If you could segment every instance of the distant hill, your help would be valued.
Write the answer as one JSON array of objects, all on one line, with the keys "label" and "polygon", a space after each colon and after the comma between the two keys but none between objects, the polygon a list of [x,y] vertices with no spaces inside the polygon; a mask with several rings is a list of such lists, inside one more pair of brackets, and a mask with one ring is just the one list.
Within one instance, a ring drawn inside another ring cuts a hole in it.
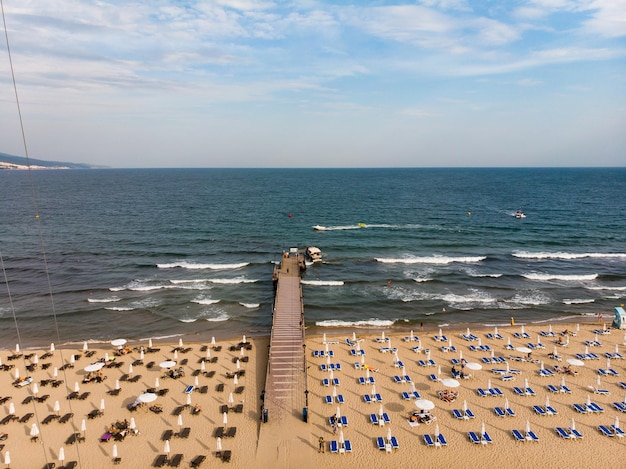
[{"label": "distant hill", "polygon": [[[29,158],[30,165],[31,169],[88,169],[95,168],[96,166],[85,164],[70,163],[66,162],[48,161]],[[0,169],[28,169],[28,164],[27,159],[23,157],[20,157],[0,152]]]}]

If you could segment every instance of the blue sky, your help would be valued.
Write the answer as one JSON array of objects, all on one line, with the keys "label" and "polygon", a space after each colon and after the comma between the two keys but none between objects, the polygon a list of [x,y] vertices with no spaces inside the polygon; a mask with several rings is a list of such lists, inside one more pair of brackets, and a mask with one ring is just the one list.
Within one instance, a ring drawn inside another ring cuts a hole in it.
[{"label": "blue sky", "polygon": [[[30,157],[124,167],[369,167],[442,166],[613,166],[626,164],[626,0],[535,0],[323,1],[219,0],[213,1],[3,0],[8,33]],[[0,45],[0,152],[24,155],[4,33]]]}]

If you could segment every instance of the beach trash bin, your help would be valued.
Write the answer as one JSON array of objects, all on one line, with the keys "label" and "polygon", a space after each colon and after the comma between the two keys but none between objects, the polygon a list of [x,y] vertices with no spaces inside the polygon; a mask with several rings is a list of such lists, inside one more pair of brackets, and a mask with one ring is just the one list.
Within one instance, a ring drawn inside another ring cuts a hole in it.
[{"label": "beach trash bin", "polygon": [[303,421],[306,423],[308,422],[308,409],[307,407],[303,407],[302,414]]},{"label": "beach trash bin", "polygon": [[263,422],[266,423],[268,422],[268,409],[264,408],[266,409],[263,409]]}]

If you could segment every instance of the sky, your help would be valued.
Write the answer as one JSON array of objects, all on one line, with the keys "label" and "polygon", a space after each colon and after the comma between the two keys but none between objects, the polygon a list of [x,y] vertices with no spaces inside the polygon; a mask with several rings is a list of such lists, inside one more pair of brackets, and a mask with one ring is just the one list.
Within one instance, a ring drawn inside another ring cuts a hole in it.
[{"label": "sky", "polygon": [[[202,1],[164,0],[2,0],[28,155],[33,158],[118,167],[319,167],[626,166],[626,0],[424,0],[420,1],[224,0]],[[0,39],[0,152],[25,156],[5,34]]]}]

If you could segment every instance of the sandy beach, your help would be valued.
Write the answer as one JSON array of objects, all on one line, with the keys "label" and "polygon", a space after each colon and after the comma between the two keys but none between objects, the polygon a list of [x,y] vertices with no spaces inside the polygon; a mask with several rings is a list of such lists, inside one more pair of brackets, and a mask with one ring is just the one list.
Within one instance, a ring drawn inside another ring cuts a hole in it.
[{"label": "sandy beach", "polygon": [[[605,353],[626,355],[624,331],[612,330],[600,335],[601,323],[572,324],[517,325],[498,328],[502,339],[488,337],[494,329],[470,329],[476,340],[462,339],[467,330],[442,329],[446,340],[436,341],[439,330],[413,331],[418,340],[405,340],[411,333],[391,330],[379,331],[327,332],[325,344],[322,335],[307,335],[308,423],[304,422],[299,412],[263,423],[261,417],[261,394],[264,388],[269,337],[248,338],[242,352],[242,337],[215,342],[154,342],[150,353],[147,341],[127,342],[128,353],[115,357],[116,346],[108,344],[91,344],[88,349],[64,347],[1,351],[0,394],[2,401],[2,461],[10,453],[10,468],[40,468],[49,463],[67,467],[107,467],[115,465],[113,452],[116,445],[120,468],[151,468],[161,455],[166,455],[167,465],[180,453],[180,468],[206,457],[201,468],[225,464],[235,467],[417,467],[534,467],[615,467],[624,449],[626,438],[602,435],[597,426],[612,426],[619,417],[622,430],[626,427],[626,414],[617,410],[612,403],[625,401],[626,369],[624,359],[612,359],[608,364]],[[452,359],[462,360],[481,364],[481,370],[462,369],[471,378],[459,378],[455,402],[441,400],[438,392],[446,389],[441,380],[451,377]],[[410,414],[417,410],[415,395],[401,396],[411,391],[409,382],[396,382],[393,376],[408,376],[420,398],[434,403],[433,423],[409,423]],[[600,358],[583,360],[583,366],[570,366],[576,375],[554,371],[555,365],[563,368],[584,349]],[[107,366],[101,369],[102,381],[84,383],[86,366],[103,361],[108,354]],[[340,431],[351,444],[351,452],[332,454],[330,442],[340,440]],[[341,365],[331,376],[340,380],[334,391],[345,401],[339,404],[331,386],[322,385],[332,374],[321,366]],[[434,435],[436,426],[447,442],[445,446],[427,447],[424,434]],[[568,432],[573,420],[583,439],[561,438],[555,429],[560,426]],[[217,428],[236,428],[235,436],[221,438],[222,452],[217,454]],[[588,399],[604,411],[580,414],[572,404],[585,404]],[[472,443],[467,432],[481,434],[483,424],[492,443]],[[147,390],[156,391],[156,401],[129,408]],[[515,441],[512,429],[525,436],[527,424],[540,441]],[[348,421],[334,433],[328,419],[338,411]],[[398,449],[377,449],[379,436],[386,444],[388,433],[396,438]],[[546,397],[557,415],[539,415],[533,406],[546,406]],[[390,419],[384,426],[372,424],[370,414],[378,416],[381,410]],[[502,396],[479,396],[477,388],[490,388],[501,389]],[[475,418],[457,419],[452,410],[462,411],[464,402]],[[505,406],[505,398],[514,416],[498,416],[493,408]],[[517,395],[514,388],[531,388],[535,395]],[[16,370],[20,378],[31,377],[31,383],[17,387]],[[484,364],[491,353],[507,362]],[[619,376],[600,376],[598,369],[613,369]],[[333,351],[332,358],[314,356],[315,351]],[[530,362],[527,353],[515,349],[533,344]],[[365,397],[379,394],[382,402],[366,402]],[[541,377],[541,362],[554,375]],[[170,369],[160,366],[166,359],[177,362]],[[184,376],[168,377],[168,373],[182,368]],[[591,386],[609,391],[609,395],[593,393]],[[375,384],[358,384],[369,374]],[[319,437],[324,437],[324,453],[319,452]],[[167,454],[164,434],[171,431]],[[555,341],[568,339],[568,346],[555,345]],[[74,433],[85,440],[71,444]],[[562,378],[571,393],[561,392]],[[33,424],[37,425],[40,434],[33,439]],[[219,462],[229,450],[230,462]],[[73,391],[80,397],[85,399],[67,399]],[[158,413],[149,409],[156,404],[163,409]],[[237,383],[233,377],[239,360]],[[556,349],[560,362],[551,357]],[[515,337],[523,331],[530,337]],[[63,447],[64,461],[58,458]],[[224,424],[224,405],[228,410]]]}]

